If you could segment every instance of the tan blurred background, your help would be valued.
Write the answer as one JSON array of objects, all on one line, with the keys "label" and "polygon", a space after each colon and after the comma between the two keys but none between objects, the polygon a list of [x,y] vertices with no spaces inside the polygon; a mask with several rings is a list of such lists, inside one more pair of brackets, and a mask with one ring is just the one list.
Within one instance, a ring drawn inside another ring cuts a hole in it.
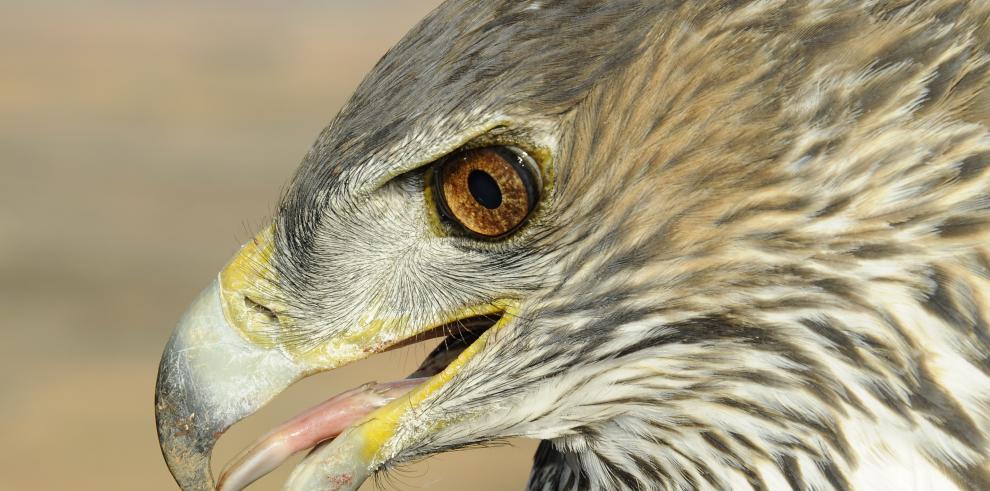
[{"label": "tan blurred background", "polygon": [[[175,320],[230,255],[266,221],[280,190],[313,140],[374,62],[438,1],[430,0],[167,1],[163,0],[10,0],[0,3],[0,399],[0,489],[175,490],[157,448],[152,400],[158,357]],[[466,451],[439,456],[393,473],[382,485],[388,489],[485,490],[522,488],[534,447],[531,442],[513,442],[515,446]],[[412,370],[429,348],[417,346],[304,381],[223,438],[215,458],[221,463],[276,423],[330,395],[371,379],[395,379]],[[251,489],[279,490],[291,464],[259,482]]]}]

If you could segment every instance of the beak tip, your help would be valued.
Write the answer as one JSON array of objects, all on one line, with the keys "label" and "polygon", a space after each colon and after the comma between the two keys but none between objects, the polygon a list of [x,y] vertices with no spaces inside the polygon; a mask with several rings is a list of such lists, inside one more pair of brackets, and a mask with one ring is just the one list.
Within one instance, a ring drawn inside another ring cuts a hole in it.
[{"label": "beak tip", "polygon": [[[198,386],[197,376],[186,351],[190,346],[190,339],[200,335],[208,326],[195,321],[204,317],[216,323],[223,319],[216,316],[191,315],[187,313],[167,344],[160,362],[155,392],[155,415],[160,447],[167,466],[181,489],[185,491],[213,491],[214,485],[210,464],[211,452],[218,437],[229,424],[221,419],[227,415],[217,411],[205,398],[209,396],[196,390]],[[194,315],[219,309],[212,305],[219,297],[214,283],[193,304],[191,310]]]},{"label": "beak tip", "polygon": [[215,442],[222,432],[207,420],[205,413],[196,411],[194,401],[184,397],[182,389],[171,382],[169,377],[168,364],[164,358],[160,368],[155,400],[156,423],[161,450],[170,471],[182,490],[187,491],[210,491],[214,489],[213,479],[210,464],[210,456]]}]

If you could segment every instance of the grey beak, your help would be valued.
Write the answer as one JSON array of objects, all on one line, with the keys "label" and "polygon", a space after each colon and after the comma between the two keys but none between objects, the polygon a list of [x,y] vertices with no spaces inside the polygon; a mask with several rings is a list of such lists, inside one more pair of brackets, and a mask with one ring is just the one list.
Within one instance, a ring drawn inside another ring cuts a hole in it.
[{"label": "grey beak", "polygon": [[254,412],[303,375],[304,369],[275,349],[259,347],[246,340],[225,318],[218,282],[214,281],[193,303],[183,316],[166,347],[160,363],[155,396],[155,406],[158,434],[162,453],[175,480],[184,491],[206,491],[215,489],[210,463],[211,453],[218,438],[230,426]]}]

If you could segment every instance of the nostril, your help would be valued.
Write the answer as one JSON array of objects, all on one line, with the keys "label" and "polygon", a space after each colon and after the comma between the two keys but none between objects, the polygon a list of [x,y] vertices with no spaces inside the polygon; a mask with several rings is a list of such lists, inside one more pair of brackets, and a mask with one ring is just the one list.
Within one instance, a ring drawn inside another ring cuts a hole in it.
[{"label": "nostril", "polygon": [[272,323],[278,323],[278,318],[274,311],[267,307],[253,300],[247,296],[244,296],[243,299],[246,309],[250,312],[263,316],[266,321]]}]

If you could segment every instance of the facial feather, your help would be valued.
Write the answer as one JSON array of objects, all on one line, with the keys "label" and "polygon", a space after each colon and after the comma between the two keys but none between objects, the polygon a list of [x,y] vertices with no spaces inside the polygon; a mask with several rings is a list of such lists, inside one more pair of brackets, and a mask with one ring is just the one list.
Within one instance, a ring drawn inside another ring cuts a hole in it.
[{"label": "facial feather", "polygon": [[[990,489],[990,363],[987,165],[990,160],[987,4],[973,1],[840,2],[544,2],[450,2],[430,16],[383,58],[311,151],[280,208],[275,261],[295,309],[290,313],[312,338],[339,336],[361,311],[425,322],[440,311],[506,296],[520,300],[521,310],[453,380],[405,418],[382,467],[460,446],[513,436],[544,438],[529,489],[872,489],[889,482],[974,489]],[[495,128],[512,128],[514,138],[548,151],[555,180],[531,224],[505,243],[477,244],[431,232],[418,169]]]}]

